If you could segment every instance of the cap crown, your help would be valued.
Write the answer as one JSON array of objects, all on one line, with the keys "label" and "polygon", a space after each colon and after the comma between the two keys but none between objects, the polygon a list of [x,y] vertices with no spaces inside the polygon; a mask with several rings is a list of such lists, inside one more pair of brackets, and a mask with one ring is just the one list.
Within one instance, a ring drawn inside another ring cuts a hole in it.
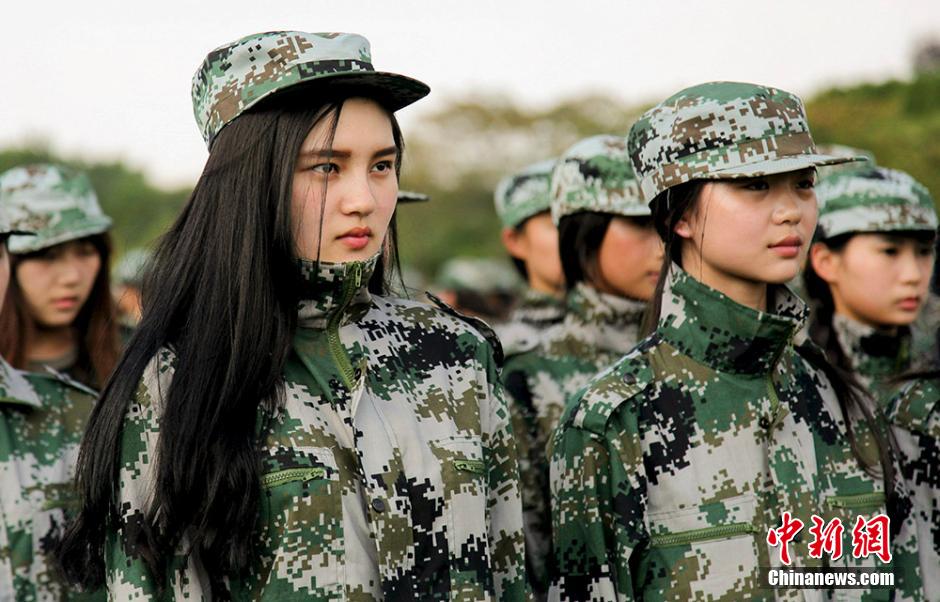
[{"label": "cap crown", "polygon": [[376,87],[384,88],[399,101],[394,110],[427,94],[427,86],[410,78],[374,72],[369,41],[364,36],[346,33],[311,33],[292,31],[275,31],[250,35],[220,47],[209,53],[192,79],[192,99],[195,118],[205,141],[209,147],[220,130],[240,114],[274,92],[306,81],[328,78],[363,76]]},{"label": "cap crown", "polygon": [[549,210],[551,205],[550,187],[552,171],[555,165],[555,160],[546,160],[528,166],[517,173],[504,178],[498,183],[494,195],[494,200],[496,211],[504,226],[509,228],[513,228],[532,216]]},{"label": "cap crown", "polygon": [[11,253],[23,253],[35,251],[68,241],[108,231],[113,221],[103,213],[87,176],[83,173],[64,166],[47,164],[37,164],[13,168],[0,175],[0,203],[14,230],[35,232],[35,236],[14,235],[10,237],[8,245]]},{"label": "cap crown", "polygon": [[626,139],[620,136],[600,135],[581,140],[571,147],[558,159],[552,175],[552,217],[556,224],[565,216],[580,212],[590,211],[630,216],[650,215],[650,211],[643,199],[627,151]]},{"label": "cap crown", "polygon": [[795,95],[782,90],[753,84],[730,82],[712,82],[684,89],[648,111],[631,127],[628,140],[630,156],[647,202],[668,188],[694,179],[735,177],[734,168],[796,155],[814,155],[816,151],[809,129],[802,101]]},{"label": "cap crown", "polygon": [[879,167],[870,167],[854,171],[840,172],[821,180],[815,187],[819,206],[818,235],[828,238],[851,232],[884,232],[904,230],[936,230],[938,221],[933,199],[926,188],[906,173],[896,170]]}]

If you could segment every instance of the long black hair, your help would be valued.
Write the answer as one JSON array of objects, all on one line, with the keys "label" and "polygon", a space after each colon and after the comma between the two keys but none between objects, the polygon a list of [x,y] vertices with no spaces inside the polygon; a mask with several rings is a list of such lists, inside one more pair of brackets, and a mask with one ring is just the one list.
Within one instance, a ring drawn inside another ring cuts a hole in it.
[{"label": "long black hair", "polygon": [[[888,503],[892,503],[895,473],[891,453],[891,445],[879,428],[870,410],[862,399],[862,388],[851,373],[830,361],[822,350],[812,344],[802,344],[795,349],[810,365],[823,372],[833,387],[846,425],[847,435],[853,454],[864,470],[874,477],[883,476]],[[682,267],[681,255],[682,238],[674,232],[681,219],[694,210],[704,183],[700,180],[693,180],[668,189],[657,196],[651,204],[653,224],[664,243],[664,260],[655,292],[642,329],[647,335],[655,330],[661,315],[663,291],[672,262]],[[880,470],[862,452],[855,433],[859,418],[877,441]]]},{"label": "long black hair", "polygon": [[[331,119],[329,146],[345,99],[356,95],[354,90],[336,90],[312,102],[307,94],[282,94],[235,119],[218,134],[204,169],[185,208],[157,248],[143,287],[143,316],[138,328],[90,418],[76,470],[82,507],[60,543],[58,559],[68,579],[91,589],[104,583],[104,546],[107,529],[119,524],[121,510],[116,506],[123,421],[147,365],[162,347],[172,349],[177,359],[172,382],[162,396],[159,439],[152,501],[145,515],[124,534],[162,588],[168,561],[184,537],[215,583],[221,576],[242,574],[252,558],[252,533],[256,529],[260,495],[256,416],[260,407],[270,408],[280,404],[283,391],[282,373],[296,325],[301,286],[291,222],[291,192],[296,160],[304,139],[315,124]],[[393,218],[382,259],[368,287],[374,292],[383,293],[397,259]],[[400,128],[389,112],[398,153],[396,172],[400,169],[403,145]]]}]

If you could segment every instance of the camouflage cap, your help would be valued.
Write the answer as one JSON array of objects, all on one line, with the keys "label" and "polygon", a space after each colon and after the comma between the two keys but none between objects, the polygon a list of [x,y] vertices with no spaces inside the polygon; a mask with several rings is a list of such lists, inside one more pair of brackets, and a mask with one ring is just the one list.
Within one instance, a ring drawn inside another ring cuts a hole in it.
[{"label": "camouflage cap", "polygon": [[819,210],[817,237],[828,238],[851,232],[884,232],[906,230],[936,230],[938,223],[934,202],[928,190],[905,172],[874,166],[867,169],[837,173],[820,181],[816,187]]},{"label": "camouflage cap", "polygon": [[855,161],[847,163],[833,165],[819,166],[817,172],[819,181],[829,176],[846,171],[864,170],[876,164],[874,154],[870,151],[839,144],[817,144],[817,150],[820,154],[840,157],[853,158],[864,157],[868,162],[864,162]]},{"label": "camouflage cap", "polygon": [[748,83],[726,82],[710,82],[682,90],[644,113],[631,128],[628,139],[629,154],[647,203],[669,188],[695,179],[728,179],[785,173],[813,166],[838,164],[863,159],[819,154],[812,139],[802,101],[794,94],[781,90]]},{"label": "camouflage cap", "polygon": [[36,164],[13,168],[0,175],[0,205],[16,230],[36,233],[34,235],[14,235],[9,239],[8,247],[11,253],[28,253],[69,241],[104,232],[110,229],[113,221],[103,213],[89,180],[85,174],[65,166],[46,164]]},{"label": "camouflage cap", "polygon": [[112,271],[114,283],[126,286],[136,287],[140,287],[142,283],[144,271],[153,254],[150,249],[142,248],[137,248],[127,251],[120,260],[116,263]]},{"label": "camouflage cap", "polygon": [[581,140],[564,152],[558,160],[553,171],[551,185],[552,203],[551,208],[553,220],[557,225],[564,216],[586,211],[609,213],[626,216],[642,216],[651,214],[643,199],[627,151],[627,140],[621,136],[599,135]]},{"label": "camouflage cap", "polygon": [[532,216],[549,210],[551,205],[550,185],[552,171],[555,165],[555,160],[546,160],[528,166],[517,172],[500,180],[494,192],[494,201],[496,212],[505,228],[514,228]]},{"label": "camouflage cap", "polygon": [[509,292],[516,291],[520,287],[521,282],[518,276],[511,266],[504,261],[489,258],[457,257],[449,260],[442,265],[435,280],[435,286],[440,289],[461,290],[472,290],[482,293]]},{"label": "camouflage cap", "polygon": [[428,202],[430,199],[429,195],[423,193],[411,191],[403,190],[400,189],[397,196],[397,203],[419,203]]},{"label": "camouflage cap", "polygon": [[238,116],[273,93],[304,83],[341,83],[365,90],[393,112],[427,95],[430,90],[426,84],[401,75],[375,71],[372,64],[370,45],[367,39],[357,34],[339,33],[311,33],[292,31],[275,31],[250,35],[211,51],[193,77],[192,98],[196,121],[209,149],[220,130]]}]

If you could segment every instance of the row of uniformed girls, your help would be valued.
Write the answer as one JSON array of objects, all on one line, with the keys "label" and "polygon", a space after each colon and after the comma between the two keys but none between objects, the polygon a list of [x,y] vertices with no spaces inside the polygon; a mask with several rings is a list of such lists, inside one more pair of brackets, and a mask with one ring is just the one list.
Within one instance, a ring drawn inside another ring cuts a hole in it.
[{"label": "row of uniformed girls", "polygon": [[[765,539],[786,511],[810,528],[812,515],[841,519],[850,532],[856,518],[886,513],[893,519],[893,553],[899,600],[939,597],[940,539],[935,535],[938,512],[936,384],[940,378],[930,374],[897,396],[900,385],[890,380],[911,369],[909,327],[926,300],[938,219],[929,193],[906,174],[815,150],[800,101],[786,92],[747,84],[712,83],[682,91],[646,113],[623,140],[629,153],[616,152],[617,138],[607,138],[607,151],[575,164],[570,154],[603,138],[586,139],[559,158],[535,188],[532,167],[503,181],[495,203],[501,216],[515,211],[514,237],[526,236],[526,216],[554,215],[567,288],[565,315],[550,325],[526,318],[504,326],[508,357],[503,374],[519,439],[529,576],[537,596],[565,600],[624,599],[691,599],[701,595],[739,599],[774,597],[760,582],[760,567],[781,566],[779,557]],[[605,270],[623,281],[638,281],[651,264],[662,271],[657,292],[623,288],[603,305],[620,314],[614,321],[603,311],[584,321],[584,279],[605,301]],[[638,228],[647,224],[666,248],[651,248],[638,237],[619,250],[620,263],[605,266],[603,250],[616,240],[603,222],[618,214]],[[808,555],[808,532],[791,544],[794,566],[826,566],[828,561]],[[783,284],[796,277],[811,250],[805,280],[814,313]],[[638,319],[629,304],[651,299],[644,339],[634,348]],[[589,238],[573,236],[568,214],[600,225]],[[598,187],[602,174],[618,170],[629,175]],[[633,349],[625,358],[607,353],[619,343]],[[816,168],[827,176],[819,185],[819,228],[817,224]],[[845,557],[829,566],[862,566]],[[551,521],[544,490],[551,484]],[[622,211],[632,201],[644,211]],[[518,243],[506,250],[520,258]]]},{"label": "row of uniformed girls", "polygon": [[[94,204],[77,202],[67,175],[44,218],[28,218],[47,196],[17,196],[14,179],[0,206],[37,247],[13,258],[16,279],[34,262],[74,256],[95,265],[60,269],[82,285],[32,304],[21,279],[13,282],[20,329],[7,352],[65,369],[104,388],[88,422],[77,469],[78,509],[64,534],[61,530],[67,478],[41,483],[63,489],[50,506],[24,494],[14,515],[3,505],[5,534],[13,523],[35,541],[27,562],[0,564],[0,594],[26,599],[64,592],[47,561],[56,540],[59,569],[74,586],[116,599],[514,600],[547,595],[561,600],[759,598],[795,596],[760,589],[759,567],[780,565],[764,537],[786,511],[810,524],[810,517],[891,514],[901,597],[922,598],[930,515],[918,514],[924,465],[923,443],[934,383],[926,380],[891,407],[902,454],[890,454],[878,408],[853,389],[839,363],[805,340],[806,306],[783,285],[798,273],[816,228],[815,167],[846,160],[816,153],[799,98],[777,89],[717,82],[685,90],[649,111],[624,137],[602,136],[576,144],[547,171],[504,188],[504,194],[549,188],[533,206],[503,220],[542,293],[530,295],[532,326],[507,336],[508,364],[486,325],[438,308],[388,296],[397,261],[395,209],[404,145],[394,112],[429,93],[426,84],[373,69],[368,41],[358,35],[268,31],[212,50],[192,81],[194,112],[210,155],[190,200],[157,249],[146,280],[142,321],[113,371],[83,343],[97,333],[92,309],[107,258],[106,221]],[[4,386],[32,402],[4,405],[5,429],[40,418],[60,401],[30,393],[21,373],[3,364]],[[544,198],[557,225],[565,293],[557,273],[535,266],[547,239]],[[818,566],[802,539],[790,545],[798,566]],[[95,229],[70,228],[70,221],[95,217]],[[899,324],[870,324],[900,337]],[[922,246],[926,236],[895,228]]]}]

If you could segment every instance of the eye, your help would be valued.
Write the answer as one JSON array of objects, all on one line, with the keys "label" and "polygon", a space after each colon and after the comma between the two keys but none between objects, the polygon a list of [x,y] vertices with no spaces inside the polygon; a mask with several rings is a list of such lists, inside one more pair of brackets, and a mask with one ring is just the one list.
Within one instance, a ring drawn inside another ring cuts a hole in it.
[{"label": "eye", "polygon": [[377,172],[385,172],[393,170],[394,166],[392,162],[393,161],[385,160],[377,163],[373,166],[373,170]]},{"label": "eye", "polygon": [[917,253],[921,256],[932,256],[934,253],[934,247],[931,245],[918,245],[917,249]]},{"label": "eye", "polygon": [[94,244],[89,241],[85,240],[86,241],[80,241],[76,248],[76,251],[78,255],[85,257],[97,254],[97,250],[94,245]]},{"label": "eye", "polygon": [[891,245],[893,246],[882,247],[882,253],[889,256],[897,256],[899,252],[899,247]]},{"label": "eye", "polygon": [[757,191],[764,191],[769,190],[769,184],[766,180],[762,179],[757,179],[755,180],[751,180],[743,183],[742,187],[748,190]]},{"label": "eye", "polygon": [[334,163],[322,163],[313,165],[309,169],[317,173],[327,175],[334,174],[339,172],[339,166]]},{"label": "eye", "polygon": [[798,188],[803,189],[813,189],[815,186],[815,177],[808,177],[799,180],[797,184]]}]

